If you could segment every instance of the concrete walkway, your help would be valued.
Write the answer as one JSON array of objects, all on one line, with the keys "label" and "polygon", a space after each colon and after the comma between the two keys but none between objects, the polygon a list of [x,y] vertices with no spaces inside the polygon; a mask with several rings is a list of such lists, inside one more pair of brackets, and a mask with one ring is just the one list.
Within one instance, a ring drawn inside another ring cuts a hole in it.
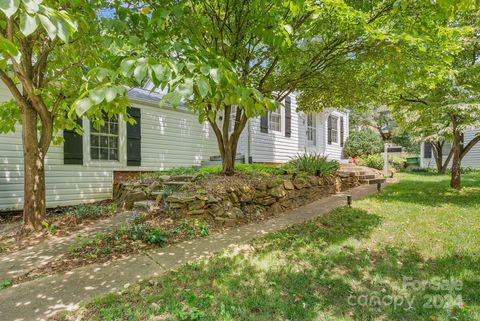
[{"label": "concrete walkway", "polygon": [[81,230],[75,232],[71,235],[67,237],[55,237],[24,249],[4,256],[0,256],[0,281],[23,275],[29,272],[33,269],[41,266],[65,254],[73,244],[77,243],[79,237],[85,237],[92,236],[98,233],[110,230],[114,227],[123,224],[132,214],[132,212],[122,212],[111,218],[99,221]]},{"label": "concrete walkway", "polygon": [[[232,228],[220,234],[180,243],[174,246],[157,250],[108,263],[83,267],[60,275],[55,275],[21,284],[5,290],[0,291],[0,320],[4,321],[15,320],[44,320],[60,311],[78,309],[80,301],[112,291],[117,291],[132,283],[147,278],[160,275],[171,269],[190,261],[201,258],[222,250],[230,246],[262,236],[314,218],[335,208],[346,204],[346,194],[338,194],[309,204],[305,206],[260,223],[253,223],[236,228]],[[376,185],[357,187],[347,192],[355,199],[363,197],[376,191]]]}]

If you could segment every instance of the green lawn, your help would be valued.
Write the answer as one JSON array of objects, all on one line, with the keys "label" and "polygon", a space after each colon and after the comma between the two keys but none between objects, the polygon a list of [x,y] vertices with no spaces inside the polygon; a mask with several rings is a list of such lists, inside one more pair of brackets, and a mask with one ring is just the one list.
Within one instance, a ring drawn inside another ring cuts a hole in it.
[{"label": "green lawn", "polygon": [[464,176],[464,190],[454,191],[448,188],[448,177],[440,177],[429,174],[400,174],[401,182],[387,187],[383,193],[354,203],[353,209],[341,208],[315,220],[257,240],[236,250],[236,254],[228,252],[206,261],[188,265],[163,277],[134,286],[121,295],[112,294],[95,300],[84,307],[80,313],[88,320],[285,320],[480,320],[480,173],[472,173]]}]

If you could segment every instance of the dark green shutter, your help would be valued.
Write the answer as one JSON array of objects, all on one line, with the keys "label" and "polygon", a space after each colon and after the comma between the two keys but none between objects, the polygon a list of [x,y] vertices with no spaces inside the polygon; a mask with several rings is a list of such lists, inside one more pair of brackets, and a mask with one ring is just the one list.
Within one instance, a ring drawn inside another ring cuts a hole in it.
[{"label": "dark green shutter", "polygon": [[465,145],[465,140],[464,133],[462,133],[460,139],[460,144],[461,152],[463,152]]},{"label": "dark green shutter", "polygon": [[267,110],[265,114],[261,116],[260,121],[260,131],[263,133],[268,133],[268,112]]},{"label": "dark green shutter", "polygon": [[[63,134],[64,140],[64,164],[72,164],[83,165],[83,136],[78,134],[73,130],[64,130]],[[82,126],[82,118],[77,118],[76,123],[80,126]]]},{"label": "dark green shutter", "polygon": [[343,147],[344,143],[344,119],[342,116],[340,119],[340,146]]},{"label": "dark green shutter", "polygon": [[433,158],[432,157],[432,145],[429,143],[425,142],[424,145],[424,158],[429,159]]},{"label": "dark green shutter", "polygon": [[327,136],[328,144],[332,144],[332,117],[330,116],[328,116],[327,125]]},{"label": "dark green shutter", "polygon": [[291,137],[291,99],[288,95],[285,99],[285,136],[287,137]]},{"label": "dark green shutter", "polygon": [[127,112],[131,118],[132,118],[137,122],[134,124],[127,123],[127,166],[141,166],[141,110],[138,108],[130,107],[127,108]]}]

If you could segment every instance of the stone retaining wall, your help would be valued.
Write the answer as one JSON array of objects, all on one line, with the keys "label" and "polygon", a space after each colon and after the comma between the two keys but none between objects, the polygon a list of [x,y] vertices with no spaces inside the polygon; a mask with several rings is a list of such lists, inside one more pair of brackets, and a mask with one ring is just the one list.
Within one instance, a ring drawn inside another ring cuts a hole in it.
[{"label": "stone retaining wall", "polygon": [[206,220],[213,220],[216,224],[233,225],[239,220],[247,220],[255,215],[263,215],[281,212],[298,207],[319,199],[359,185],[358,178],[353,175],[341,175],[329,177],[318,177],[314,176],[298,177],[287,175],[280,177],[255,175],[251,175],[240,180],[214,182],[215,190],[204,186],[202,179],[194,180],[177,191],[163,188],[174,178],[166,176],[148,184],[123,184],[117,190],[118,199],[126,209],[131,209],[135,202],[148,199],[156,201],[154,209],[166,212],[172,216],[200,217]]}]

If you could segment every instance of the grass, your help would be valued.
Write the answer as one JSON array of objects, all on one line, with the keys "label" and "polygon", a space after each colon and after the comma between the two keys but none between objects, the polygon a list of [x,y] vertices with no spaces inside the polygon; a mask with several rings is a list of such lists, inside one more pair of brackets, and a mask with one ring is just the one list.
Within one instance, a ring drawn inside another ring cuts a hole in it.
[{"label": "grass", "polygon": [[[157,172],[156,171],[155,175],[197,175],[203,177],[210,175],[220,174],[222,170],[222,165],[212,165],[214,166],[198,167],[178,167],[163,171]],[[283,175],[285,169],[281,166],[276,166],[261,164],[239,164],[241,163],[235,165],[235,171],[243,173],[250,173],[266,175]],[[152,174],[144,174],[148,176]]]},{"label": "grass", "polygon": [[[300,153],[288,163],[282,166],[278,166],[263,164],[235,164],[235,171],[239,173],[279,176],[283,175],[287,172],[290,174],[295,174],[299,176],[310,175],[316,175],[317,173],[322,176],[327,176],[335,174],[339,168],[339,163],[336,161],[329,160],[324,156],[313,154],[300,155]],[[152,174],[148,173],[139,176],[139,180],[148,179],[153,176],[172,175],[196,175],[200,177],[205,177],[211,175],[217,175],[221,173],[222,169],[222,165],[213,165],[215,166],[197,167],[179,167],[157,172]]]},{"label": "grass", "polygon": [[463,321],[480,320],[480,173],[464,174],[464,188],[459,192],[448,188],[449,177],[422,173],[411,174],[401,174],[401,182],[387,187],[384,192],[355,202],[353,208],[340,208],[314,220],[265,237],[207,260],[187,265],[158,279],[149,280],[131,287],[120,294],[112,294],[95,299],[69,318],[74,319],[80,315],[87,320],[295,320],[303,321],[318,320],[334,321],[357,320],[458,320]]}]

